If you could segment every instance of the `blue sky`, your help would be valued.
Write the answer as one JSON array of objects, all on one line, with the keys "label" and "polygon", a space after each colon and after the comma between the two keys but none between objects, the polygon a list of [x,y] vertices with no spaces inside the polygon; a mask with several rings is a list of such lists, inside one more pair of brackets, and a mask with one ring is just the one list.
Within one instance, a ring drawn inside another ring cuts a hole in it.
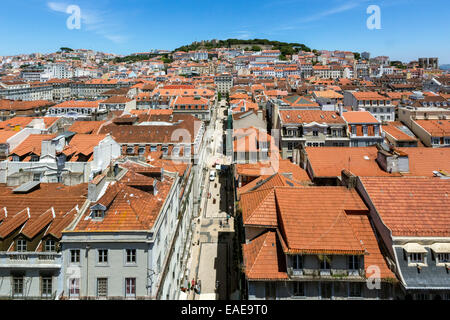
[{"label": "blue sky", "polygon": [[[440,64],[450,63],[450,25],[450,13],[448,0],[421,1],[417,0],[278,0],[231,0],[225,1],[203,0],[36,0],[0,0],[0,29],[2,33],[0,48],[0,55],[39,52],[50,53],[63,46],[74,48],[84,48],[120,54],[147,51],[152,48],[171,49],[197,40],[237,38],[243,39],[256,38],[303,43],[311,48],[332,50],[369,51],[372,56],[387,55],[393,60],[410,61],[422,56],[439,58]],[[381,12],[381,29],[369,30],[365,24],[369,15],[365,12],[369,5],[379,5]],[[78,5],[81,10],[81,29],[67,29],[66,22],[70,15],[64,11],[70,5]]]}]

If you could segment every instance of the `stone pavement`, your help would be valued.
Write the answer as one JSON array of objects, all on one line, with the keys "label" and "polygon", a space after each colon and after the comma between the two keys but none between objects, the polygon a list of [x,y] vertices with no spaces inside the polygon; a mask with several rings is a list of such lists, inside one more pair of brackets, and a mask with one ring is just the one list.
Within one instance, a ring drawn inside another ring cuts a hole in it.
[{"label": "stone pavement", "polygon": [[[234,221],[232,217],[227,220],[227,212],[230,206],[232,209],[233,199],[232,194],[227,194],[226,187],[228,177],[217,174],[215,181],[209,181],[209,172],[204,182],[206,187],[204,195],[202,196],[201,211],[202,213],[196,222],[193,238],[193,245],[191,253],[189,280],[196,279],[201,281],[201,295],[196,294],[191,290],[187,298],[191,300],[220,299],[229,299],[231,284],[230,274],[233,249],[232,251],[234,228]],[[226,157],[224,157],[222,151],[223,129],[222,120],[225,118],[223,114],[223,109],[219,110],[212,143],[212,152],[207,159],[207,163],[208,171],[216,169],[212,167],[218,159],[221,163],[226,163]],[[216,290],[216,281],[219,281],[219,285],[218,290]],[[212,194],[208,199],[208,193]]]}]

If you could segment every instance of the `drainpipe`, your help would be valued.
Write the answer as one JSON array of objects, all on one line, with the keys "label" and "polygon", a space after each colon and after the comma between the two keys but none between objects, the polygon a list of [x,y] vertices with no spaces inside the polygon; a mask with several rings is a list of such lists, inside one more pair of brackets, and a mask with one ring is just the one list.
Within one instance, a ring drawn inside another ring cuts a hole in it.
[{"label": "drainpipe", "polygon": [[89,259],[88,261],[90,245],[88,243],[86,246],[86,254],[85,252],[86,260],[86,297],[88,297],[89,293],[89,279],[88,275],[89,271]]}]

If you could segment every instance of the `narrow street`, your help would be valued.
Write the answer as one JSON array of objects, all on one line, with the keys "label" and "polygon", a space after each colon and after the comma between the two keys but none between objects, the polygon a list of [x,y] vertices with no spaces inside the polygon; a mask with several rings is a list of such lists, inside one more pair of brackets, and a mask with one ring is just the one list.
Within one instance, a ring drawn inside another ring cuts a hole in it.
[{"label": "narrow street", "polygon": [[[211,151],[206,159],[208,171],[203,182],[206,188],[200,204],[201,214],[196,221],[196,227],[194,231],[189,280],[195,279],[200,281],[201,285],[200,295],[191,290],[187,299],[192,300],[217,300],[230,299],[232,294],[236,290],[235,285],[236,281],[232,271],[233,251],[234,220],[229,212],[233,207],[233,195],[229,171],[217,170],[215,164],[230,165],[231,161],[224,155],[223,136],[225,132],[224,127],[226,103],[223,99],[217,106],[211,121],[215,121],[210,143]],[[210,171],[216,172],[214,179],[210,180]]]}]

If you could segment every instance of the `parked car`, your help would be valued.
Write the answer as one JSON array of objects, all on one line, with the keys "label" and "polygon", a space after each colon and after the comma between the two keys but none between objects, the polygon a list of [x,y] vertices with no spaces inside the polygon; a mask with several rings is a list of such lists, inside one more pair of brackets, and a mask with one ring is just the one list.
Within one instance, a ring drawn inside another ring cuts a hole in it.
[{"label": "parked car", "polygon": [[210,171],[210,181],[214,181],[216,176],[216,171],[212,171],[214,170]]}]

